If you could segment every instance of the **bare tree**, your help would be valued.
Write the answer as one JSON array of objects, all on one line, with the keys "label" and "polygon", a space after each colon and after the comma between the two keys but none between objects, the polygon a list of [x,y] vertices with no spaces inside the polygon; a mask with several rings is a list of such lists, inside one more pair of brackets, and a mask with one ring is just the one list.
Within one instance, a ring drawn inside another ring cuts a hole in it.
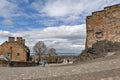
[{"label": "bare tree", "polygon": [[36,54],[37,56],[38,54],[38,63],[40,60],[40,54],[45,53],[46,49],[46,46],[44,42],[42,41],[38,41],[40,42],[37,42],[33,48]]}]

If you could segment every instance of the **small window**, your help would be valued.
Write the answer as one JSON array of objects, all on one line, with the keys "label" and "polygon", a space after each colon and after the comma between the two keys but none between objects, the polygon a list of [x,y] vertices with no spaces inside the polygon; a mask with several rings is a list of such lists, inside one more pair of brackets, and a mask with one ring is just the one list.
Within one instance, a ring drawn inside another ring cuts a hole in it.
[{"label": "small window", "polygon": [[17,53],[16,57],[20,57],[20,53]]},{"label": "small window", "polygon": [[11,54],[9,53],[7,53],[6,58],[10,59],[11,58]]},{"label": "small window", "polygon": [[10,57],[10,53],[7,53],[7,56]]},{"label": "small window", "polygon": [[96,38],[103,38],[103,32],[96,32]]}]

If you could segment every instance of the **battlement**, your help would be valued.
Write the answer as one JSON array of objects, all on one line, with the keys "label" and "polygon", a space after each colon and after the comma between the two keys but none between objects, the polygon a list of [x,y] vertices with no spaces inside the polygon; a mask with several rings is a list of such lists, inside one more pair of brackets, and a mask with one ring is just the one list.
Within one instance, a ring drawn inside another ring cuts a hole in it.
[{"label": "battlement", "polygon": [[116,4],[114,5],[105,7],[104,9],[106,10],[107,9],[115,8],[120,7],[120,4]]},{"label": "battlement", "polygon": [[100,11],[92,12],[92,16],[95,15],[99,14],[104,12],[104,10],[102,10]]}]

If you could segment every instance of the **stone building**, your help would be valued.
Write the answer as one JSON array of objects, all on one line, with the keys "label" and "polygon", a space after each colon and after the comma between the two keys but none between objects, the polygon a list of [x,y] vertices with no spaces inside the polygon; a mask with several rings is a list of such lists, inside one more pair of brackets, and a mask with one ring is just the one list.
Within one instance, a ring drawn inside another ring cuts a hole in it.
[{"label": "stone building", "polygon": [[15,42],[15,37],[10,37],[7,39],[9,40],[0,45],[0,55],[1,55],[5,56],[8,60],[13,61],[28,61],[29,60],[30,52],[29,48],[25,45],[25,40],[21,37],[17,37]]},{"label": "stone building", "polygon": [[118,5],[109,6],[104,8],[105,9],[100,11],[94,12],[93,12],[91,16],[87,16],[86,21],[86,29],[87,33],[86,42],[86,48],[92,47],[92,44],[96,43],[98,41],[105,40],[115,42],[120,42],[120,4],[116,4]]}]

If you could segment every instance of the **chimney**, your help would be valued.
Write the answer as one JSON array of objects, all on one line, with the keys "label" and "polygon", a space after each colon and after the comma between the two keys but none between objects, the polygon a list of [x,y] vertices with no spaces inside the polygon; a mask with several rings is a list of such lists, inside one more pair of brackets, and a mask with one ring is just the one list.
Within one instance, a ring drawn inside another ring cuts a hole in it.
[{"label": "chimney", "polygon": [[18,44],[22,44],[22,39],[23,41],[22,37],[17,37],[17,40],[16,40]]},{"label": "chimney", "polygon": [[15,37],[9,37],[8,40],[8,42],[14,42],[15,41]]}]

